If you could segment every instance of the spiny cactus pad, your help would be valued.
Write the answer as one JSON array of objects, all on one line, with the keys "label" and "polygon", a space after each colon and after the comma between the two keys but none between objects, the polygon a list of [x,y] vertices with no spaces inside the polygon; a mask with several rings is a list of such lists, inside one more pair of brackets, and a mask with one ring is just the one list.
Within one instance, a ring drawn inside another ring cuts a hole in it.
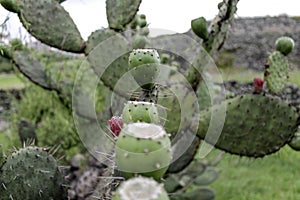
[{"label": "spiny cactus pad", "polygon": [[273,93],[279,93],[285,86],[287,82],[289,66],[287,58],[281,53],[279,51],[275,51],[269,56],[268,61],[268,62],[265,68],[264,79],[266,80],[269,91]]},{"label": "spiny cactus pad", "polygon": [[200,112],[200,120],[199,124],[198,135],[209,143],[210,143],[216,139],[218,133],[211,134],[206,136],[208,127],[210,123],[214,123],[214,127],[218,127],[223,125],[217,122],[211,122],[211,111],[218,115],[222,115],[221,108],[226,106],[226,119],[222,131],[215,146],[216,147],[230,153],[250,157],[262,157],[268,154],[274,153],[291,140],[297,128],[297,122],[298,114],[295,108],[289,105],[277,98],[259,95],[249,95],[238,96],[214,106],[210,109]]},{"label": "spiny cactus pad", "polygon": [[146,102],[140,101],[129,101],[125,106],[122,113],[123,121],[125,123],[139,122],[143,122],[150,123],[159,124],[159,118],[158,111],[155,104],[153,103]]},{"label": "spiny cactus pad", "polygon": [[160,63],[160,58],[158,52],[154,49],[135,49],[130,53],[129,58],[129,68],[133,77],[140,86],[145,89],[150,89],[154,86],[155,80],[159,73],[158,69],[159,70],[158,66]]},{"label": "spiny cactus pad", "polygon": [[276,50],[280,52],[284,55],[286,56],[290,53],[291,53],[294,48],[294,40],[292,38],[288,37],[281,37],[277,39],[275,43],[276,47]]},{"label": "spiny cactus pad", "polygon": [[163,176],[167,169],[170,163],[171,159],[171,143],[166,133],[162,127],[158,125],[146,123],[134,123],[125,125],[120,134],[117,141],[115,150],[116,154],[116,163],[119,169],[122,173],[125,178],[129,178],[137,174],[142,174],[140,175],[151,177],[158,180]]},{"label": "spiny cactus pad", "polygon": [[52,199],[63,200],[67,199],[67,195],[66,188],[62,185],[64,185],[64,178],[60,171],[59,171],[57,163],[54,158],[41,148],[35,147],[26,147],[26,148],[18,150],[8,157],[1,170],[1,185],[0,189],[1,195],[0,200],[17,199],[27,200],[40,199]]},{"label": "spiny cactus pad", "polygon": [[54,80],[51,79],[45,70],[45,67],[37,60],[27,51],[17,51],[13,52],[13,60],[16,65],[23,74],[33,82],[46,89],[53,89],[55,84],[54,85]]},{"label": "spiny cactus pad", "polygon": [[128,180],[122,183],[117,190],[113,196],[112,200],[131,200],[135,199],[142,200],[169,200],[169,198],[166,192],[163,187],[163,185],[158,183],[152,179],[143,177],[137,177]]},{"label": "spiny cactus pad", "polygon": [[110,29],[99,29],[101,30],[94,31],[88,38],[87,45],[86,43],[85,53],[87,54],[95,47],[102,42],[110,37],[114,36],[116,33],[116,32]]},{"label": "spiny cactus pad", "polygon": [[125,26],[131,22],[134,18],[139,8],[141,1],[142,0],[107,0],[106,3],[106,13],[108,22],[111,29],[122,30],[124,30]]},{"label": "spiny cactus pad", "polygon": [[69,14],[57,1],[49,0],[23,0],[19,2],[20,11],[19,17],[24,26],[27,30],[32,35],[42,42],[53,47],[58,48],[62,50],[79,53],[83,52],[84,46],[84,42],[81,36],[79,31],[76,26]]}]

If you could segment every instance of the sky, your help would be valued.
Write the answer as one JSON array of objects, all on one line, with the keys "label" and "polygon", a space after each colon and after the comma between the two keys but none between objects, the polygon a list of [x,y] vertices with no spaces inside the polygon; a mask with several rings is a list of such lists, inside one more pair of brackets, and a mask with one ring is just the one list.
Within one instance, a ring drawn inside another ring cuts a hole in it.
[{"label": "sky", "polygon": [[[139,12],[146,14],[148,23],[150,23],[150,28],[163,29],[170,30],[170,32],[177,32],[181,33],[187,31],[190,27],[190,21],[203,15],[207,19],[212,19],[218,12],[217,5],[222,0],[143,0]],[[84,39],[88,37],[92,31],[108,26],[106,18],[105,0],[68,0],[62,4],[72,17]],[[236,17],[274,16],[285,14],[292,16],[300,16],[300,0],[240,0]],[[10,13],[10,14],[0,6],[0,25],[8,14],[10,17],[8,28],[13,33],[11,34],[17,37],[21,37],[19,30],[21,25],[16,14]]]}]

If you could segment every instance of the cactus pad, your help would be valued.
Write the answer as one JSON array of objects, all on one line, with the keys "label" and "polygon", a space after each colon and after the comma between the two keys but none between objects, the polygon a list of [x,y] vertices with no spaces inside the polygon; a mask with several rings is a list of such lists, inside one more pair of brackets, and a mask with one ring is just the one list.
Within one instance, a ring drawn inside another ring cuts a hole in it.
[{"label": "cactus pad", "polygon": [[135,199],[144,200],[169,200],[169,198],[166,192],[163,187],[163,185],[158,183],[152,179],[143,177],[137,177],[128,180],[122,183],[117,190],[113,196],[112,200],[131,200]]},{"label": "cactus pad", "polygon": [[266,80],[269,91],[273,93],[277,93],[281,92],[287,82],[288,76],[288,71],[289,67],[287,59],[283,54],[278,51],[274,51],[270,56],[269,55],[268,62],[265,68],[264,79]]},{"label": "cactus pad", "polygon": [[136,81],[142,88],[146,89],[150,89],[154,86],[155,80],[157,77],[159,73],[158,72],[158,66],[160,63],[160,58],[158,52],[154,49],[135,49],[130,53],[129,58],[129,66],[131,70],[131,73]]},{"label": "cactus pad", "polygon": [[286,56],[290,53],[291,53],[294,48],[294,40],[292,38],[288,37],[281,37],[277,39],[275,43],[276,47],[276,50],[280,52],[284,55]]},{"label": "cactus pad", "polygon": [[143,122],[150,123],[159,124],[160,119],[159,121],[158,111],[155,104],[154,103],[135,101],[129,101],[125,106],[123,110],[122,116],[124,124],[125,123],[139,122]]},{"label": "cactus pad", "polygon": [[37,60],[27,51],[16,51],[14,52],[13,53],[13,60],[16,65],[23,74],[33,82],[46,89],[53,89],[54,82],[45,71],[45,67]]},{"label": "cactus pad", "polygon": [[157,125],[145,123],[134,123],[125,125],[120,134],[116,143],[116,163],[119,169],[122,173],[125,178],[129,178],[137,174],[142,174],[140,175],[151,177],[158,180],[163,176],[167,169],[170,163],[171,159],[171,143],[166,133],[162,127]]},{"label": "cactus pad", "polygon": [[86,46],[85,53],[87,54],[95,47],[102,42],[110,37],[114,36],[116,33],[116,32],[110,29],[99,29],[101,30],[94,31],[88,38],[88,40]]},{"label": "cactus pad", "polygon": [[32,35],[42,42],[53,47],[59,48],[59,49],[71,52],[79,53],[83,52],[84,46],[84,42],[81,37],[80,33],[72,19],[69,14],[57,1],[49,0],[23,0],[19,2],[20,10],[19,17],[24,26],[27,30]]},{"label": "cactus pad", "polygon": [[109,24],[109,28],[119,30],[124,30],[125,26],[130,23],[134,19],[137,12],[139,8],[141,1],[142,0],[106,0],[106,9],[107,19]]},{"label": "cactus pad", "polygon": [[7,10],[11,12],[17,13],[20,12],[20,9],[18,5],[17,0],[0,0],[0,4]]},{"label": "cactus pad", "polygon": [[40,199],[52,199],[63,200],[67,199],[67,195],[66,188],[63,187],[64,182],[64,178],[60,171],[59,171],[57,163],[54,158],[45,151],[40,148],[34,147],[26,147],[15,152],[10,156],[7,159],[5,163],[2,167],[1,181],[1,185],[0,189],[1,195],[0,199],[21,199],[25,200]]},{"label": "cactus pad", "polygon": [[[256,95],[242,95],[226,101],[214,106],[210,109],[200,112],[200,120],[198,132],[199,136],[210,143],[216,139],[217,135],[211,134],[206,136],[208,127],[211,122],[211,111],[215,112],[216,115],[221,115],[220,111],[223,106],[226,106],[226,117],[224,125],[217,142],[215,147],[230,153],[250,157],[262,157],[268,154],[274,153],[291,140],[297,128],[297,122],[298,114],[295,108],[281,101],[280,99],[266,96]],[[215,127],[223,125],[216,122],[211,123],[215,123]]]}]

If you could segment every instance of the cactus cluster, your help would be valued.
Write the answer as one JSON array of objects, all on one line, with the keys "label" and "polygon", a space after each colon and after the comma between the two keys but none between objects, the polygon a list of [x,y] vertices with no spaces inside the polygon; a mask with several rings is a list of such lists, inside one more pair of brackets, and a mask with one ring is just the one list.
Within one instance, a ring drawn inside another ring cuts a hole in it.
[{"label": "cactus cluster", "polygon": [[[114,193],[113,200],[131,200],[133,194],[138,195],[138,199],[169,200],[184,199],[188,200],[203,199],[214,199],[215,193],[205,186],[215,180],[218,174],[213,165],[196,160],[195,155],[202,139],[226,152],[249,157],[261,157],[275,152],[288,143],[297,150],[297,131],[299,123],[299,114],[296,107],[300,103],[290,104],[281,96],[286,87],[288,67],[287,57],[294,45],[291,39],[281,38],[276,43],[276,51],[269,56],[266,68],[264,80],[256,79],[246,91],[234,88],[227,100],[216,103],[211,101],[208,90],[201,74],[203,68],[209,61],[201,50],[188,42],[178,34],[148,39],[149,30],[145,15],[137,13],[142,0],[106,0],[106,10],[109,27],[97,30],[90,35],[87,41],[83,40],[76,26],[67,11],[59,4],[63,1],[47,0],[36,1],[32,0],[1,0],[0,3],[7,9],[16,13],[27,30],[36,38],[47,45],[69,52],[82,54],[87,60],[86,66],[93,70],[103,85],[116,93],[111,106],[100,113],[100,125],[105,121],[105,114],[109,113],[109,123],[114,145],[113,153],[117,171],[126,179]],[[15,153],[6,160],[1,169],[1,199],[38,199],[42,196],[46,199],[65,199],[63,180],[52,157],[39,149],[29,147]],[[63,85],[49,73],[43,63],[32,55],[28,49],[19,47],[18,43],[11,43],[10,46],[0,44],[1,55],[11,60],[25,76],[38,85],[49,90],[55,90],[61,98],[71,100],[73,82],[68,82]],[[194,33],[202,39],[202,46],[212,57],[218,52],[224,43],[229,25],[237,8],[238,0],[223,0],[219,5],[219,14],[209,24],[203,16],[191,21],[191,26]],[[91,103],[86,95],[82,96],[89,100],[79,101],[80,112],[75,112],[77,118],[85,122],[85,137],[91,140],[95,139],[88,134],[95,132],[93,113],[82,109]],[[211,132],[207,134],[213,113],[218,116],[226,115],[224,123],[217,121]],[[185,55],[200,53],[194,58],[185,62],[179,55],[171,55],[167,50],[181,52]],[[12,186],[17,187],[25,193],[20,198]],[[119,82],[128,76],[130,77],[125,84]],[[82,86],[81,94],[90,91]],[[122,115],[111,118],[115,111]],[[181,40],[181,45],[176,44],[176,40]],[[161,64],[172,65],[164,68]],[[266,81],[267,90],[263,87]],[[99,143],[98,140],[91,143]]]}]

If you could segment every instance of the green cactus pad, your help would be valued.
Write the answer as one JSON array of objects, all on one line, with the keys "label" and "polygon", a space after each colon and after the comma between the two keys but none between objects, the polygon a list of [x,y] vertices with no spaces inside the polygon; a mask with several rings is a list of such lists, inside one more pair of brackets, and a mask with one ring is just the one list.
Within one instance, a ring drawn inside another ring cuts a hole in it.
[{"label": "green cactus pad", "polygon": [[87,54],[95,47],[102,42],[110,37],[114,36],[116,33],[116,32],[110,29],[99,29],[101,30],[94,31],[88,38],[88,40],[86,46],[85,53]]},{"label": "green cactus pad", "polygon": [[17,0],[0,0],[0,4],[7,10],[11,12],[18,13],[20,12],[20,8],[19,8]]},{"label": "green cactus pad", "polygon": [[287,82],[289,66],[287,58],[281,53],[279,51],[275,51],[269,56],[267,65],[266,65],[265,69],[264,78],[267,83],[267,86],[270,92],[275,93],[279,93],[285,86]]},{"label": "green cactus pad", "polygon": [[20,12],[19,17],[24,26],[27,30],[32,35],[42,42],[46,44],[66,51],[78,53],[82,53],[84,49],[84,42],[81,37],[80,33],[72,19],[69,14],[57,1],[49,0],[23,0],[19,2]]},{"label": "green cactus pad", "polygon": [[215,192],[211,189],[206,187],[193,186],[192,184],[183,195],[183,199],[188,200],[214,200],[216,195],[215,196]]},{"label": "green cactus pad", "polygon": [[64,177],[59,170],[57,163],[54,158],[41,148],[35,147],[26,147],[26,148],[18,150],[8,157],[1,170],[1,185],[0,189],[1,195],[0,199],[6,200],[11,199],[33,200],[34,199],[52,199],[63,200],[67,199],[67,192],[64,186]]},{"label": "green cactus pad", "polygon": [[[116,34],[115,36],[109,37],[93,48],[93,50],[88,54],[87,59],[91,66],[95,72],[99,77],[104,84],[104,85],[108,87],[115,92],[124,96],[128,95],[127,87],[128,83],[122,85],[127,85],[119,89],[115,87],[117,83],[121,78],[128,70],[128,59],[129,53],[125,53],[130,51],[129,44],[125,37],[120,34]],[[92,44],[91,40],[89,44]]]},{"label": "green cactus pad", "polygon": [[45,70],[45,67],[37,60],[27,51],[17,51],[13,52],[13,60],[16,65],[23,74],[33,82],[46,89],[53,89],[54,82],[49,76]]},{"label": "green cactus pad", "polygon": [[135,199],[144,200],[169,200],[168,194],[166,192],[163,187],[163,185],[158,183],[152,179],[143,177],[137,177],[128,180],[122,183],[119,187],[115,193],[112,198],[112,200],[131,200]]},{"label": "green cactus pad", "polygon": [[194,183],[196,185],[202,186],[211,184],[214,181],[218,178],[219,174],[219,173],[215,167],[213,166],[207,166],[202,174],[200,174],[195,178]]},{"label": "green cactus pad", "polygon": [[108,22],[111,29],[122,30],[124,30],[125,26],[131,22],[134,18],[138,10],[141,3],[141,0],[106,0],[106,13]]},{"label": "green cactus pad", "polygon": [[160,120],[159,119],[158,111],[155,104],[153,103],[137,101],[129,101],[125,106],[122,113],[123,123],[142,122],[157,124],[159,124]]},{"label": "green cactus pad", "polygon": [[171,143],[166,133],[162,127],[158,125],[145,123],[133,123],[125,125],[120,134],[116,143],[115,154],[116,152],[116,163],[119,169],[122,173],[125,178],[129,178],[134,176],[136,174],[142,174],[140,175],[151,177],[158,180],[163,176],[167,169],[170,163],[171,159]]},{"label": "green cactus pad", "polygon": [[276,50],[280,52],[284,55],[286,56],[290,53],[291,53],[294,48],[295,44],[293,39],[289,37],[281,37],[277,39],[275,43],[276,47]]},{"label": "green cactus pad", "polygon": [[200,17],[200,18],[195,19],[191,21],[191,26],[194,33],[201,38],[201,39],[206,40],[208,39],[209,35],[207,27],[207,22],[205,18],[204,17]]},{"label": "green cactus pad", "polygon": [[154,87],[154,84],[157,77],[158,77],[159,71],[158,65],[160,64],[160,58],[158,52],[154,49],[135,49],[130,53],[129,58],[129,66],[131,70],[132,75],[136,81],[142,88],[146,89],[150,89]]},{"label": "green cactus pad", "polygon": [[[267,96],[255,95],[251,95],[250,94],[236,97],[214,106],[210,109],[200,112],[200,120],[198,134],[201,138],[205,138],[208,143],[212,143],[215,147],[230,153],[250,157],[262,157],[268,154],[274,153],[291,140],[297,128],[297,122],[298,114],[295,108],[281,101],[280,99]],[[225,123],[221,124],[217,122],[211,122],[211,110],[217,115],[222,115],[221,109],[226,105],[226,114]],[[212,131],[210,135],[206,135],[210,123],[214,123]],[[218,138],[218,132],[214,132],[215,128],[221,127],[224,126]],[[211,142],[216,140],[216,136],[218,139],[216,144]]]}]

